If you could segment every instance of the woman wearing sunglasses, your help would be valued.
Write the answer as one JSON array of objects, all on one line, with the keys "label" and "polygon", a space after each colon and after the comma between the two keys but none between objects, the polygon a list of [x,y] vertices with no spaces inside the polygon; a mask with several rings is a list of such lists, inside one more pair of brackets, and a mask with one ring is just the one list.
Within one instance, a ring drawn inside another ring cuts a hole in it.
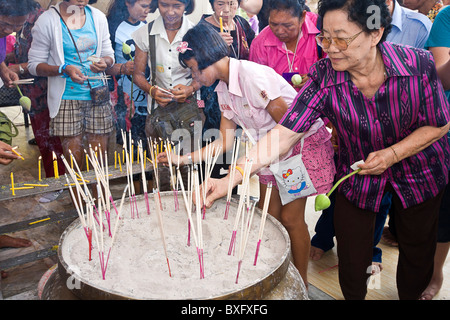
[{"label": "woman wearing sunglasses", "polygon": [[[448,170],[450,163],[450,147],[446,135],[450,127],[450,108],[437,74],[433,58],[428,51],[397,45],[384,41],[390,28],[390,16],[384,0],[320,0],[318,13],[323,20],[322,33],[316,38],[328,56],[317,63],[310,70],[310,78],[300,91],[292,106],[280,121],[250,152],[249,157],[259,160],[251,167],[254,172],[272,162],[276,157],[258,157],[259,149],[270,141],[275,134],[282,138],[278,142],[281,155],[295,144],[319,117],[327,117],[338,131],[339,157],[337,163],[337,179],[341,178],[353,171],[350,167],[356,162],[365,161],[356,165],[362,170],[341,183],[337,191],[334,221],[339,263],[339,281],[345,299],[365,299],[368,281],[371,274],[373,235],[376,215],[385,192],[390,191],[393,195],[392,204],[399,247],[399,257],[397,269],[397,286],[400,299],[419,299],[431,279],[436,241],[438,214],[443,192],[448,180]],[[209,181],[206,205],[210,206],[214,200],[226,194],[229,176],[224,179]],[[238,184],[243,177],[237,174],[233,183]],[[238,165],[243,165],[243,161],[238,161]]]}]

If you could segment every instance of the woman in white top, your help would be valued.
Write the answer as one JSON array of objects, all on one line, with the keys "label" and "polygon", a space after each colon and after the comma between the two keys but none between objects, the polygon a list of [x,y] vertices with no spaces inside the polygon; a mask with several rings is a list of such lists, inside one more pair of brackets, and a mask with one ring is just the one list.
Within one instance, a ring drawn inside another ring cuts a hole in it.
[{"label": "woman in white top", "polygon": [[[100,75],[114,64],[114,52],[111,45],[106,16],[101,11],[88,5],[96,2],[96,0],[64,0],[48,10],[39,17],[32,31],[33,40],[29,53],[29,61],[28,68],[31,75],[48,77],[48,105],[50,116],[50,134],[61,138],[64,151],[68,159],[70,150],[79,165],[83,164],[84,155],[83,138],[86,137],[88,143],[94,146],[101,145],[103,150],[107,149],[109,133],[113,131],[114,127],[110,102],[93,106],[90,94],[90,85],[94,88],[102,85],[101,81],[91,80],[87,83],[87,76]],[[87,58],[95,55],[99,60],[92,64]],[[70,33],[76,41],[76,48],[73,42]]]},{"label": "woman in white top", "polygon": [[[156,86],[152,86],[148,81],[145,75],[145,69],[148,67],[152,68],[149,44],[149,35],[147,26],[142,27],[132,35],[135,43],[135,54],[134,83],[141,88],[144,92],[148,93],[147,105],[149,114],[147,118],[146,131],[147,135],[152,138],[156,138],[157,134],[150,124],[152,108],[163,108],[173,101],[181,103],[185,102],[187,98],[192,97],[200,87],[200,85],[192,81],[190,70],[182,67],[179,62],[177,48],[180,44],[185,33],[195,25],[187,19],[186,15],[192,13],[194,9],[194,0],[152,0],[150,12],[155,12],[158,8],[160,15],[152,23],[150,34],[155,36],[155,44],[156,66],[155,74]],[[167,168],[159,167],[160,185],[160,190],[164,191],[169,190],[168,180],[169,172]],[[183,176],[187,173],[187,166],[179,168]],[[167,170],[167,174],[162,173],[163,170]],[[170,91],[170,94],[163,91]]]}]

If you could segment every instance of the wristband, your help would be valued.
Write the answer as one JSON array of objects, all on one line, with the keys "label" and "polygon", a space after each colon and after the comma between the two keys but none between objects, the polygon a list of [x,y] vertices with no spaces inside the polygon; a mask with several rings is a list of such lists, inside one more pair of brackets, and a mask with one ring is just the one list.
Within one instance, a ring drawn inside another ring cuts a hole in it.
[{"label": "wristband", "polygon": [[154,98],[151,92],[152,90],[155,86],[151,86],[149,90],[149,94],[152,99],[154,99]]},{"label": "wristband", "polygon": [[244,172],[242,168],[238,166],[235,166],[235,169],[239,171],[241,174],[243,178],[244,176]]},{"label": "wristband", "polygon": [[59,74],[60,72],[61,76],[61,77],[66,78],[69,76],[66,74],[65,75],[65,70],[68,65],[69,64],[63,63],[65,64],[60,65],[58,71]]}]

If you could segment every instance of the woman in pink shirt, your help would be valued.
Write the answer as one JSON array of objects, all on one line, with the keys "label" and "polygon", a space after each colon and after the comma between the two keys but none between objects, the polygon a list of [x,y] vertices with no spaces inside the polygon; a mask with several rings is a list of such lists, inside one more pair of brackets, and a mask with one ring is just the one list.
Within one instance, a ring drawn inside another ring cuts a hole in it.
[{"label": "woman in pink shirt", "polygon": [[[229,49],[224,41],[215,30],[204,24],[199,24],[183,36],[183,46],[180,50],[180,64],[190,68],[194,79],[202,85],[208,86],[220,79],[216,89],[222,114],[220,128],[220,136],[211,144],[217,147],[222,147],[221,153],[232,149],[237,125],[244,126],[256,142],[277,124],[294,100],[297,93],[287,81],[272,69],[247,60],[237,60],[228,56]],[[270,198],[269,213],[279,220],[286,228],[290,236],[294,263],[307,285],[307,271],[310,241],[308,229],[304,219],[306,196],[296,197],[283,205],[279,191],[287,189],[285,185],[280,185],[267,167],[258,172],[260,184],[260,207],[264,202],[267,184],[271,181],[274,187]],[[331,189],[335,172],[333,157],[333,150],[330,140],[331,136],[319,118],[314,129],[309,130],[310,136],[305,139],[302,147],[300,142],[292,148],[282,160],[288,159],[301,153],[304,165],[314,187],[320,193]],[[181,164],[196,162],[201,160],[197,151],[180,158]],[[279,153],[275,144],[269,148],[271,153]],[[206,151],[204,147],[201,159],[205,159]],[[168,160],[163,156],[158,159],[163,162]],[[244,173],[237,169],[236,175]]]},{"label": "woman in pink shirt", "polygon": [[[317,61],[322,58],[322,50],[318,47],[315,39],[316,35],[320,33],[317,26],[318,15],[314,13],[306,11],[305,0],[273,0],[269,2],[269,26],[262,30],[258,36],[254,39],[250,48],[250,55],[249,60],[271,67],[279,74],[295,87],[297,91],[301,88],[308,78],[307,74],[310,67]],[[302,80],[300,84],[293,84],[291,79],[294,74],[301,74]]]}]

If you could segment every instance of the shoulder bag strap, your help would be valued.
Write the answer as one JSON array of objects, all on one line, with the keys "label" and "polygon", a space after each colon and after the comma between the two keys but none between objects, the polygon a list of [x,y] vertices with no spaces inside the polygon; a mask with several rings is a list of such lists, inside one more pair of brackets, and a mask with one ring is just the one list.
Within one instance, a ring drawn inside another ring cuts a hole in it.
[{"label": "shoulder bag strap", "polygon": [[[58,14],[63,22],[67,28],[69,34],[71,38],[75,48],[78,56],[80,60],[80,63],[82,63],[82,60],[77,47],[74,39],[71,32],[64,19],[58,10],[54,7],[52,7]],[[89,79],[87,79],[88,84],[90,88],[91,90],[92,88]]]}]

